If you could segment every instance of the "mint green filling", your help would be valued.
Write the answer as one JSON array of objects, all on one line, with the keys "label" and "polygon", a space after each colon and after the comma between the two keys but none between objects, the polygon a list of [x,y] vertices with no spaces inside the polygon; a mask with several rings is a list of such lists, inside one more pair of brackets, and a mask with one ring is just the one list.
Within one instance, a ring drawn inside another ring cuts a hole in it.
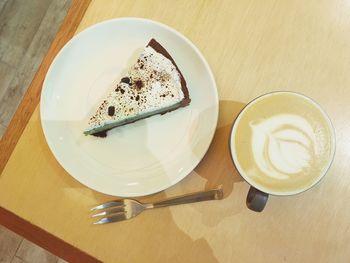
[{"label": "mint green filling", "polygon": [[105,131],[120,126],[137,121],[143,119],[150,117],[154,115],[165,113],[169,111],[175,110],[181,106],[181,102],[180,102],[173,105],[157,110],[147,113],[138,115],[124,119],[120,121],[117,121],[113,123],[107,124],[103,126],[91,129],[91,130],[84,131],[85,136],[86,135],[91,135],[96,133]]}]

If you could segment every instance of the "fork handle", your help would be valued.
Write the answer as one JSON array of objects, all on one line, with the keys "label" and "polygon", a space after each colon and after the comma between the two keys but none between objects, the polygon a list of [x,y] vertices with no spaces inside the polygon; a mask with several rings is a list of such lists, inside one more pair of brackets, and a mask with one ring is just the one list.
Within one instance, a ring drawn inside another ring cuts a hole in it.
[{"label": "fork handle", "polygon": [[204,201],[213,200],[219,200],[223,198],[223,193],[222,189],[213,189],[215,190],[211,190],[202,192],[198,192],[168,199],[167,199],[163,201],[153,203],[153,208],[157,208],[169,206],[176,205],[191,203]]}]

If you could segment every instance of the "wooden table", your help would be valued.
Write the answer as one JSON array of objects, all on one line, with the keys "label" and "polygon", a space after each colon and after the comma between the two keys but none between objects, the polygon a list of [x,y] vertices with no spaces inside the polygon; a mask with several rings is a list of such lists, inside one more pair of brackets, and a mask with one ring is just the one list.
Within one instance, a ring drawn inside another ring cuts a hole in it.
[{"label": "wooden table", "polygon": [[[98,260],[105,262],[349,262],[350,258],[350,179],[347,168],[350,160],[350,51],[350,2],[345,0],[304,0],[284,1],[269,0],[203,1],[198,0],[188,1],[97,1],[75,1],[51,48],[43,62],[1,143],[0,182],[0,223],[58,255],[73,262],[94,262]],[[86,188],[66,173],[53,157],[44,139],[40,123],[38,103],[42,81],[53,58],[58,51],[72,35],[100,21],[123,16],[145,17],[170,25],[188,37],[202,52],[209,62],[217,81],[220,99],[220,114],[218,126],[213,142],[206,156],[194,171],[178,184],[158,194],[142,198],[147,201],[158,200],[165,197],[223,185],[226,199],[220,201],[180,206],[147,212],[132,220],[104,226],[93,226],[87,212],[90,206],[112,198]],[[297,196],[280,198],[272,197],[263,213],[254,213],[246,208],[245,199],[248,186],[235,171],[230,159],[227,144],[230,127],[239,110],[250,100],[263,93],[276,90],[290,90],[303,93],[313,98],[323,106],[332,119],[337,135],[337,149],[334,162],[326,177],[313,189]]]}]

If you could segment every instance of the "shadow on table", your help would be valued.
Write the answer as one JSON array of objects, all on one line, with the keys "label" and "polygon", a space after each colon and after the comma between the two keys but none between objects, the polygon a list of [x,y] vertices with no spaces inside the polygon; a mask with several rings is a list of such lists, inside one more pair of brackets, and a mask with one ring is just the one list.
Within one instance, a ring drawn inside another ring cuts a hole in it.
[{"label": "shadow on table", "polygon": [[[184,213],[194,220],[198,233],[205,233],[209,236],[214,235],[209,228],[219,232],[230,226],[234,221],[233,217],[245,211],[246,210],[245,199],[246,192],[243,195],[241,186],[234,191],[235,184],[242,183],[243,179],[239,174],[232,162],[229,147],[229,138],[233,122],[239,113],[245,105],[244,103],[232,101],[220,101],[219,116],[218,124],[214,136],[207,153],[191,174],[184,179],[177,187],[181,188],[183,192],[190,192],[216,188],[221,186],[224,193],[224,200],[214,202],[210,204],[196,205],[196,204],[185,206],[180,211],[173,209],[173,216],[178,225],[184,220],[180,215]],[[206,143],[205,136],[203,136],[203,141],[199,140],[192,145],[193,153],[200,157],[200,148]],[[197,118],[206,118],[212,109],[208,109],[208,112],[204,112]],[[184,226],[187,222],[182,222]]]},{"label": "shadow on table", "polygon": [[219,118],[217,128],[212,142],[207,153],[199,164],[195,169],[195,172],[202,177],[207,180],[205,187],[206,189],[210,189],[222,185],[224,193],[224,197],[228,197],[233,190],[234,184],[243,180],[234,166],[230,155],[229,140],[232,124],[239,113],[246,104],[240,102],[230,101],[222,100],[224,101],[220,101]]}]

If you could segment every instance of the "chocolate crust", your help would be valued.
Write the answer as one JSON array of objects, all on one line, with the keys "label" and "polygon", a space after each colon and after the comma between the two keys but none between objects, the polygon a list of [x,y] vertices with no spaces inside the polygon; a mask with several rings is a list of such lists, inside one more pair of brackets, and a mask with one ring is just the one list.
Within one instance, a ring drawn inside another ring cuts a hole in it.
[{"label": "chocolate crust", "polygon": [[164,47],[158,42],[153,38],[152,38],[148,44],[147,46],[151,47],[157,52],[161,54],[172,62],[175,67],[179,73],[180,74],[180,78],[182,90],[184,94],[184,98],[181,103],[181,107],[184,107],[190,104],[191,100],[189,96],[189,92],[187,86],[187,84],[182,74],[182,73],[176,64],[174,60]]}]

